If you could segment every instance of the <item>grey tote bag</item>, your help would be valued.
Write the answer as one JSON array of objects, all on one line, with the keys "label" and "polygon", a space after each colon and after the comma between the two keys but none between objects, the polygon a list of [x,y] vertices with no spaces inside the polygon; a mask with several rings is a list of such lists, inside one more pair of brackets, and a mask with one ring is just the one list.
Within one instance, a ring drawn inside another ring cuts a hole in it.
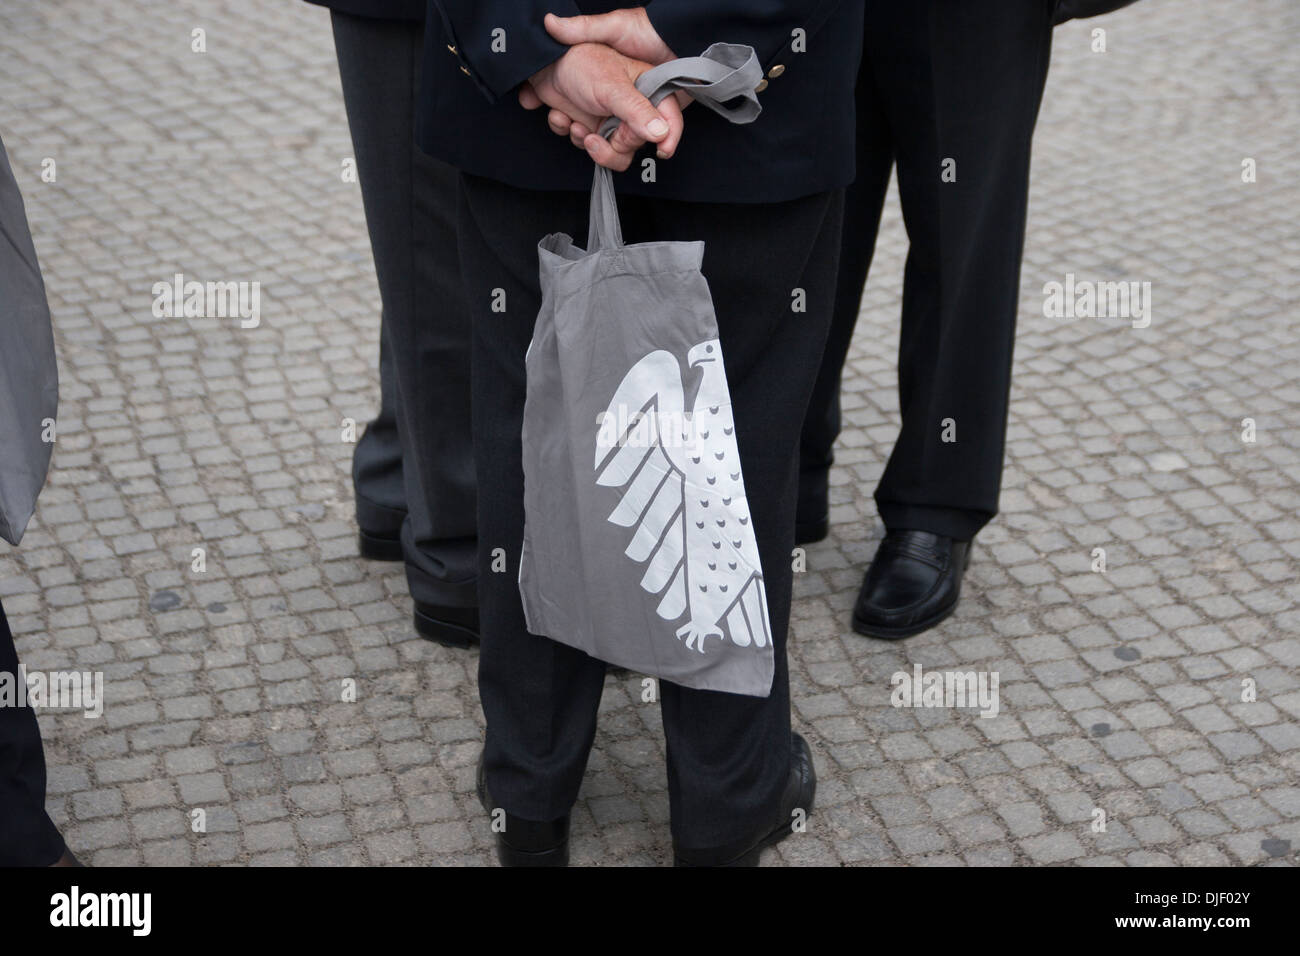
[{"label": "grey tote bag", "polygon": [[58,380],[52,327],[41,274],[28,227],[23,201],[3,146],[0,141],[0,537],[17,545],[34,511],[36,499],[45,479],[54,444],[45,438],[51,435],[58,404]]},{"label": "grey tote bag", "polygon": [[[772,688],[774,652],[763,576],[735,436],[753,424],[734,421],[711,294],[701,270],[703,242],[652,242],[624,246],[610,171],[597,167],[593,183],[587,248],[578,248],[567,234],[550,234],[538,244],[542,303],[527,357],[527,391],[522,434],[526,516],[519,585],[529,631],[584,651],[599,659],[687,687],[766,697]],[[754,90],[763,73],[751,47],[717,43],[701,56],[670,61],[643,74],[637,85],[654,103],[678,89],[737,124],[752,122],[760,110]]]}]

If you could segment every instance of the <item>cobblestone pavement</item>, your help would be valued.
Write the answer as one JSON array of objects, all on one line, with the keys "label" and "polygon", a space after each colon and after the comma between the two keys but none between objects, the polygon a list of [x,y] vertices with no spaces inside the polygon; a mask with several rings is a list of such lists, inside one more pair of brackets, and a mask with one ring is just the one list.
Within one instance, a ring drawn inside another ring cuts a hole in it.
[{"label": "cobblestone pavement", "polygon": [[[807,572],[798,576],[791,663],[796,725],[811,742],[822,784],[808,830],[765,857],[766,864],[1295,864],[1300,846],[1300,348],[1297,344],[1300,183],[1300,8],[1290,0],[1243,0],[1228,19],[1211,0],[1147,0],[1125,13],[1058,29],[1036,156],[1002,515],[978,538],[961,608],[939,629],[897,645],[859,638],[845,624],[862,571],[881,533],[870,496],[898,427],[894,364],[905,235],[892,201],[846,380],[847,429],[833,480],[833,537],[807,551]],[[102,670],[109,702],[100,720],[54,711],[41,716],[50,766],[49,808],[75,850],[93,864],[479,864],[491,861],[489,828],[470,791],[481,731],[475,655],[437,648],[415,637],[401,570],[357,558],[343,417],[365,422],[377,408],[377,296],[358,190],[339,175],[350,150],[326,12],[301,3],[48,0],[0,7],[0,129],[24,191],[59,335],[63,396],[52,476],[23,549],[0,549],[0,590],[29,670]],[[611,680],[575,826],[574,861],[663,864],[670,857],[661,733],[656,705],[641,703],[637,679]],[[220,319],[154,319],[152,285],[180,272],[191,278],[261,282],[261,327]],[[891,708],[891,674],[914,667],[998,673],[1001,711]],[[1151,282],[1152,320],[1044,318],[1043,285],[1066,277]],[[340,703],[340,680],[356,678],[360,701]],[[207,53],[190,52],[192,28],[206,28]],[[1107,27],[1108,53],[1090,50],[1095,26]],[[207,833],[191,833],[191,810],[204,809]],[[207,549],[206,572],[191,571],[193,548]],[[1257,160],[1258,182],[1241,181],[1245,158]],[[41,180],[44,158],[56,160],[56,182]],[[1106,572],[1093,572],[1094,548],[1105,548]]]}]

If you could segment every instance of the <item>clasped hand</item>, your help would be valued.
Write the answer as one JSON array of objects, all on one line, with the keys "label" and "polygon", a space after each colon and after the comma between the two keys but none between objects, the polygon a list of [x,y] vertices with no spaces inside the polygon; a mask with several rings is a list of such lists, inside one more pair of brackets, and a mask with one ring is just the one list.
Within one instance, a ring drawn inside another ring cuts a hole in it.
[{"label": "clasped hand", "polygon": [[[548,126],[558,135],[567,136],[575,146],[585,150],[597,164],[620,172],[628,168],[636,151],[649,141],[656,144],[659,158],[670,158],[676,151],[684,129],[682,109],[690,100],[684,92],[666,98],[656,107],[634,85],[643,72],[675,56],[652,26],[644,8],[636,7],[601,14],[563,18],[547,13],[544,26],[552,37],[570,48],[561,58],[538,72],[519,88],[519,101],[527,110],[548,106]],[[613,115],[622,122],[608,140],[597,133],[604,120]]]}]

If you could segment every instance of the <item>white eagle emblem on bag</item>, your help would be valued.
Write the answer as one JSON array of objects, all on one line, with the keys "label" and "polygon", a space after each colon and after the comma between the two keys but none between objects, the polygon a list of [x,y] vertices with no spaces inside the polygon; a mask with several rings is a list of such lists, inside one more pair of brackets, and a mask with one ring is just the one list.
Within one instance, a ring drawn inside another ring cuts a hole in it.
[{"label": "white eagle emblem on bag", "polygon": [[650,594],[663,595],[656,612],[668,622],[690,615],[675,635],[703,654],[707,637],[728,637],[737,646],[767,647],[772,637],[761,565],[745,492],[732,411],[719,340],[713,339],[692,347],[686,356],[689,369],[699,368],[702,376],[691,411],[684,410],[685,391],[678,359],[666,350],[652,351],[637,362],[624,377],[601,421],[594,455],[598,485],[621,489],[621,500],[607,519],[617,526],[636,529],[624,553],[634,561],[648,565],[640,584]]}]

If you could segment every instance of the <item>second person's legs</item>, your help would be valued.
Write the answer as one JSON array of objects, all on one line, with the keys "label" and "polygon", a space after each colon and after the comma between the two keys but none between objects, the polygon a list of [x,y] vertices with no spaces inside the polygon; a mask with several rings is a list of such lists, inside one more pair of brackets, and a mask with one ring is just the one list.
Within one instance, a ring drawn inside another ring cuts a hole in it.
[{"label": "second person's legs", "polygon": [[[422,46],[422,24],[333,13],[333,20],[341,76],[383,307],[381,386],[384,410],[370,429],[380,427],[391,404],[401,451],[399,475],[407,513],[401,527],[401,544],[418,627],[427,636],[456,643],[470,632],[477,596],[475,482],[470,425],[470,325],[459,268],[455,219],[457,171],[423,154],[414,144],[415,97]],[[375,477],[382,462],[372,461],[382,442],[370,442],[370,430],[357,449],[359,517],[363,505],[362,477]],[[386,471],[389,488],[394,468]]]}]

